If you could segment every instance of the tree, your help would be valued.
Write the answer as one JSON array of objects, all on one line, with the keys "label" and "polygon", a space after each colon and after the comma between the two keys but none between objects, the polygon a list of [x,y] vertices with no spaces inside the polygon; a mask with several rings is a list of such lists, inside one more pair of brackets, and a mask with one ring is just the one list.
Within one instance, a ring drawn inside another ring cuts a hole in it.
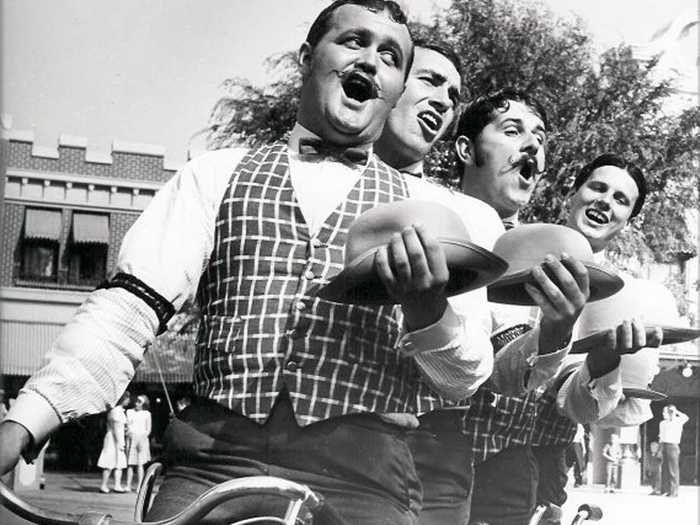
[{"label": "tree", "polygon": [[[700,145],[700,112],[695,108],[674,116],[664,113],[664,105],[674,93],[669,79],[657,79],[658,60],[639,61],[628,46],[619,46],[596,56],[591,38],[580,19],[565,19],[554,15],[542,3],[511,0],[453,0],[452,5],[438,14],[430,25],[413,25],[413,34],[435,36],[452,45],[462,60],[464,70],[463,89],[465,100],[507,85],[531,91],[549,110],[548,166],[530,204],[521,214],[525,221],[563,222],[566,214],[565,197],[578,170],[597,155],[609,151],[629,156],[641,166],[647,175],[651,189],[644,211],[610,249],[612,257],[624,265],[624,256],[633,256],[642,261],[656,260],[664,262],[695,255],[695,244],[690,242],[684,212],[697,203],[696,155]],[[215,148],[234,143],[255,144],[283,138],[293,124],[300,79],[292,52],[271,59],[269,64],[279,79],[264,87],[255,87],[238,77],[224,83],[230,93],[217,103],[212,113],[209,147]],[[434,148],[428,159],[428,175],[448,184],[456,184],[451,144],[447,140]]]}]

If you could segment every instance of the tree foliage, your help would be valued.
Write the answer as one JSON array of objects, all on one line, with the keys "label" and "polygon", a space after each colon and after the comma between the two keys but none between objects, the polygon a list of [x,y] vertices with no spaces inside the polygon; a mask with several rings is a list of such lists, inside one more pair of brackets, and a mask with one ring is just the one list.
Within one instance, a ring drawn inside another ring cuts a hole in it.
[{"label": "tree foliage", "polygon": [[[664,107],[673,93],[672,81],[659,77],[657,59],[642,61],[634,57],[629,47],[620,46],[596,55],[591,38],[580,19],[557,17],[538,1],[498,0],[453,0],[452,5],[438,14],[430,25],[413,25],[414,35],[438,36],[453,47],[461,58],[464,71],[463,92],[466,99],[507,86],[528,90],[543,102],[549,113],[547,168],[529,206],[521,214],[525,221],[563,222],[566,215],[565,197],[577,172],[584,164],[603,152],[614,152],[628,156],[640,165],[647,175],[651,189],[644,211],[610,250],[612,256],[623,262],[625,257],[666,262],[694,255],[696,248],[686,226],[684,210],[697,204],[697,154],[700,144],[700,112],[696,107],[677,115],[667,115]],[[264,87],[253,86],[243,79],[233,78],[224,82],[228,93],[216,105],[212,114],[208,144],[211,149],[241,143],[253,145],[283,138],[293,124],[301,80],[295,62],[295,53],[291,52],[270,59],[269,64],[277,79]],[[457,176],[453,169],[453,152],[448,140],[436,146],[427,160],[428,174],[448,184],[454,184]]]}]

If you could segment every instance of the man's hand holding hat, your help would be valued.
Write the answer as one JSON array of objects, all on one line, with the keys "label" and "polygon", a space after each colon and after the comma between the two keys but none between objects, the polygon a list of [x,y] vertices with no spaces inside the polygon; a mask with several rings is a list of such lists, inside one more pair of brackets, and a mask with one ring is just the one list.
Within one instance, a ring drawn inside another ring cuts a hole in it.
[{"label": "man's hand holding hat", "polygon": [[560,261],[550,254],[546,256],[544,264],[535,266],[532,270],[532,277],[535,284],[524,283],[525,290],[542,312],[542,317],[540,322],[539,353],[546,354],[559,350],[568,344],[571,339],[573,328],[590,295],[588,269],[577,259],[563,252]]},{"label": "man's hand holding hat", "polygon": [[396,302],[402,305],[406,326],[411,330],[417,330],[437,322],[442,316],[447,306],[447,296],[445,291],[449,278],[449,272],[444,251],[437,239],[428,232],[425,226],[419,224],[405,228],[400,232],[393,235],[390,242],[376,251],[374,263],[376,272],[388,293]]},{"label": "man's hand holding hat", "polygon": [[654,331],[648,335],[646,325],[637,319],[624,321],[615,328],[608,329],[605,334],[606,341],[587,354],[586,361],[592,379],[601,377],[617,368],[620,364],[622,355],[627,354],[633,354],[646,347],[657,347],[661,344],[663,335],[661,327],[656,326]]}]

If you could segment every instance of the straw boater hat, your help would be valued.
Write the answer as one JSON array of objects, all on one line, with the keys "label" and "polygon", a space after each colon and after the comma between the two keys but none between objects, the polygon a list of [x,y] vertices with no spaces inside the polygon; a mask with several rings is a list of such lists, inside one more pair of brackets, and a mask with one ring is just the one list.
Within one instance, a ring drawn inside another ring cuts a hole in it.
[{"label": "straw boater hat", "polygon": [[[585,306],[579,318],[577,334],[579,340],[573,343],[572,353],[593,352],[601,345],[608,329],[615,328],[625,320],[636,318],[644,320],[648,338],[654,335],[657,326],[661,326],[663,335],[662,344],[670,344],[700,336],[699,330],[679,328],[671,326],[679,322],[675,301],[671,293],[662,285],[652,281],[625,276],[625,285],[621,291],[610,297]],[[647,388],[658,370],[658,348],[644,348],[633,354],[626,354],[621,356],[620,370],[624,394],[629,397],[637,397],[654,400],[665,399],[665,395]]]},{"label": "straw boater hat", "polygon": [[537,223],[522,225],[506,232],[495,242],[493,252],[507,262],[509,266],[508,270],[500,279],[488,286],[488,297],[491,302],[531,306],[535,304],[525,289],[524,283],[534,283],[531,273],[533,267],[542,263],[548,253],[558,257],[563,251],[582,262],[589,271],[590,293],[589,301],[594,301],[610,296],[622,288],[624,282],[615,273],[593,262],[593,254],[590,244],[583,235],[567,226]]},{"label": "straw boater hat", "polygon": [[443,205],[433,202],[410,199],[376,206],[361,215],[350,225],[345,248],[345,268],[319,291],[319,297],[336,302],[363,304],[389,304],[393,303],[374,269],[374,257],[378,248],[389,243],[393,234],[400,232],[407,227],[419,223],[424,225],[427,231],[437,238],[444,250],[450,275],[446,290],[447,295],[454,295],[482,287],[498,278],[507,268],[505,261],[472,242],[463,222],[457,213]]}]

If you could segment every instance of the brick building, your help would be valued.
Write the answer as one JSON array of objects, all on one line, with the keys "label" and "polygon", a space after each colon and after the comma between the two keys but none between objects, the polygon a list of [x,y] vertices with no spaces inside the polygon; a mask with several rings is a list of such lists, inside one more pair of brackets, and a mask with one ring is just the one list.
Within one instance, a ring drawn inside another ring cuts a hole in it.
[{"label": "brick building", "polygon": [[[110,154],[96,155],[87,151],[87,140],[81,137],[61,136],[56,149],[35,146],[32,132],[5,130],[2,139],[2,165],[0,215],[0,370],[6,397],[12,398],[30,374],[38,369],[44,355],[60,331],[90,291],[112,274],[124,235],[164,182],[174,175],[176,167],[164,166],[164,149],[157,146],[114,141]],[[176,345],[177,349],[158,348],[160,368],[169,387],[190,382],[193,345]],[[153,351],[149,351],[135,378],[137,391],[151,394],[152,400],[161,403],[153,409],[168,412]]]}]

